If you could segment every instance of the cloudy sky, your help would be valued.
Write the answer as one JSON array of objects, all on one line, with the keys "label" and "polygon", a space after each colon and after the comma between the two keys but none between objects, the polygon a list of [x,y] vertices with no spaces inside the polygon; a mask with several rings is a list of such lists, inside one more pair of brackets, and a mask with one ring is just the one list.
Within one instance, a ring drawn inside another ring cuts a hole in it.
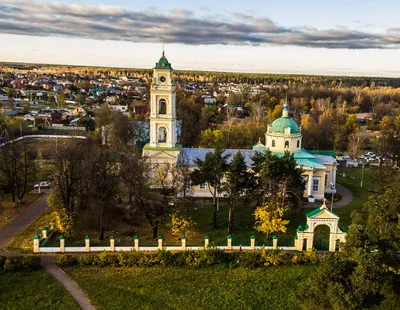
[{"label": "cloudy sky", "polygon": [[386,76],[400,76],[400,0],[371,1],[349,0],[324,1],[308,0],[250,0],[154,1],[118,0],[50,1],[40,0],[32,1],[0,0],[0,61],[12,61],[126,67],[151,68],[159,57],[164,43],[167,57],[175,69],[187,69],[231,71]]}]

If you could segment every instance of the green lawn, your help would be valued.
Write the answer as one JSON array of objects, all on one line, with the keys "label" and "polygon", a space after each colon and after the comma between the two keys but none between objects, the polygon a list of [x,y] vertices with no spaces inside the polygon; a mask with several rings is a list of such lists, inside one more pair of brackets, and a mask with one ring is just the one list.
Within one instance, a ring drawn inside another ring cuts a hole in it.
[{"label": "green lawn", "polygon": [[[367,190],[376,188],[376,182],[377,170],[371,170],[367,168],[364,169],[363,182],[363,187],[361,187],[361,178],[362,168],[344,168],[340,167],[337,174],[337,183],[343,185],[353,193],[353,201],[349,204],[341,208],[336,209],[334,212],[340,216],[339,227],[345,226],[347,227],[351,222],[351,213],[356,210],[359,211],[362,209],[363,205],[368,199],[368,197],[373,194]],[[345,173],[345,177],[343,177],[343,172]]]},{"label": "green lawn", "polygon": [[68,310],[79,309],[79,307],[70,295],[65,291],[63,286],[44,270],[38,270],[34,271],[28,271],[0,272],[0,309],[41,309],[55,309],[60,310],[64,309]]},{"label": "green lawn", "polygon": [[206,268],[163,268],[159,267],[139,268],[120,268],[110,267],[106,268],[90,267],[64,267],[65,271],[74,279],[85,292],[94,305],[99,309],[243,309],[298,309],[296,294],[305,284],[306,280],[312,273],[315,267],[307,266],[277,267],[253,269],[235,268],[233,269],[219,266]]}]

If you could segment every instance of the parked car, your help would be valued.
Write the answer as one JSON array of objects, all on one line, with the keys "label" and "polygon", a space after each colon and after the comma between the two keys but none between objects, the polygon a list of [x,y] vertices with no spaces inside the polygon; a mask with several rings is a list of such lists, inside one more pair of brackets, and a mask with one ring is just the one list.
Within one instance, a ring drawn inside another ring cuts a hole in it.
[{"label": "parked car", "polygon": [[47,181],[42,181],[44,182],[41,182],[37,184],[34,185],[34,188],[50,188],[52,186],[51,182]]}]

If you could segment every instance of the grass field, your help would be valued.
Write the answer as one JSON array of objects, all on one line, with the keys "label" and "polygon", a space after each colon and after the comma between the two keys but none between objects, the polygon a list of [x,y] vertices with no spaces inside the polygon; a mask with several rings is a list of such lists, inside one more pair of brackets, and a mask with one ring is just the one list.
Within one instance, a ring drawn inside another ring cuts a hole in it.
[{"label": "grass field", "polygon": [[[343,185],[353,193],[353,200],[349,205],[337,209],[333,211],[340,216],[339,227],[345,226],[347,227],[351,222],[351,213],[354,211],[358,211],[362,210],[363,204],[367,201],[369,196],[373,194],[368,190],[376,188],[376,180],[377,170],[371,170],[365,167],[363,174],[363,185],[361,188],[361,175],[362,171],[361,168],[344,168],[340,167],[337,176],[337,183]],[[345,173],[345,177],[343,177],[343,172]]]},{"label": "grass field", "polygon": [[85,292],[91,301],[97,308],[110,310],[115,309],[298,309],[296,294],[305,284],[306,279],[312,274],[314,267],[306,266],[278,267],[251,269],[237,268],[231,269],[222,266],[196,269],[190,268],[163,268],[159,267],[141,268],[118,268],[110,267],[106,268],[90,267],[64,267],[65,271],[74,279]]},{"label": "grass field", "polygon": [[0,309],[28,309],[32,310],[36,309],[40,310],[44,309],[67,310],[81,309],[79,307],[69,294],[65,291],[63,286],[44,270],[38,270],[34,271],[28,271],[0,272]]}]

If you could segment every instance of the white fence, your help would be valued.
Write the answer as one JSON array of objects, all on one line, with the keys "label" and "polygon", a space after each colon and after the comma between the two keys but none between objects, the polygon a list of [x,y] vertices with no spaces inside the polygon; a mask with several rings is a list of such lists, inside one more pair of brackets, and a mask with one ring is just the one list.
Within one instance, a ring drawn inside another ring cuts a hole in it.
[{"label": "white fence", "polygon": [[12,140],[8,141],[4,143],[0,144],[0,147],[3,147],[4,145],[20,141],[25,139],[36,138],[51,138],[70,139],[87,139],[87,137],[85,136],[79,136],[61,135],[25,135]]}]

